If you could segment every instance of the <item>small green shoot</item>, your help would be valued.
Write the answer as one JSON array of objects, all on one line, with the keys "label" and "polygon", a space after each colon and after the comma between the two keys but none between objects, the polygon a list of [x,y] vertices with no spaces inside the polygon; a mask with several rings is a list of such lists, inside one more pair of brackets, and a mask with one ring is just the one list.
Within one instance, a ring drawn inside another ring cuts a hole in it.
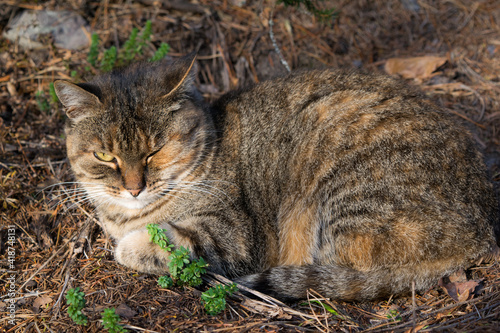
[{"label": "small green shoot", "polygon": [[121,65],[125,65],[131,62],[134,58],[137,53],[138,46],[137,45],[138,28],[134,27],[132,30],[130,35],[128,39],[124,44],[120,51],[119,55],[118,56],[118,64]]},{"label": "small green shoot", "polygon": [[[191,259],[191,254],[188,248],[181,247],[172,251],[173,245],[169,243],[165,229],[161,229],[158,225],[152,224],[146,226],[150,237],[150,241],[158,245],[166,251],[170,252],[168,267],[170,276],[161,276],[158,280],[158,285],[163,288],[170,288],[175,283],[182,286],[188,286],[195,287],[201,285],[203,281],[201,277],[206,273],[206,268],[209,266],[203,258]],[[217,285],[216,287],[208,289],[206,292],[202,293],[202,303],[209,314],[215,315],[221,312],[225,309],[226,301],[226,296],[233,293],[237,290],[236,285],[233,284],[229,286]]]},{"label": "small green shoot", "polygon": [[[95,69],[105,72],[111,71],[118,66],[124,66],[129,64],[144,53],[147,48],[152,35],[152,23],[149,19],[140,33],[138,28],[134,27],[131,32],[127,40],[118,51],[118,46],[112,46],[108,49],[105,49],[101,55],[99,52],[99,37],[96,33],[92,34],[91,40],[91,44],[87,58],[88,63]],[[154,61],[159,60],[165,57],[169,50],[169,45],[165,43],[161,43],[161,45],[149,61]],[[91,66],[87,66],[85,70],[90,70]]]},{"label": "small green shoot", "polygon": [[97,33],[93,33],[91,37],[91,43],[89,52],[87,57],[87,61],[93,66],[95,67],[98,57],[99,53],[98,49],[99,43],[99,37]]},{"label": "small green shoot", "polygon": [[160,276],[158,279],[158,285],[163,288],[168,288],[172,287],[174,283],[172,279],[172,278],[167,275],[163,276]]},{"label": "small green shoot", "polygon": [[202,283],[201,275],[206,273],[206,268],[208,265],[203,258],[199,258],[199,259],[192,262],[184,268],[180,276],[180,280],[183,284],[188,285],[194,287],[201,285]]},{"label": "small green shoot", "polygon": [[[310,300],[309,303],[316,303],[317,304],[324,308],[327,311],[331,313],[336,316],[341,317],[339,313],[337,311],[327,304],[324,303],[318,300]],[[308,303],[301,303],[301,305],[307,305]]]},{"label": "small green shoot", "polygon": [[228,285],[217,285],[209,289],[201,294],[202,303],[205,309],[209,315],[216,315],[225,310],[226,303],[226,299],[227,295],[231,295],[238,290],[235,283]]},{"label": "small green shoot", "polygon": [[101,315],[102,317],[102,323],[105,329],[106,329],[111,333],[120,333],[127,332],[127,330],[122,327],[119,323],[120,319],[119,315],[116,314],[115,309],[116,308],[107,308],[109,309],[104,309],[104,313],[103,311]]},{"label": "small green shoot", "polygon": [[152,30],[152,22],[149,20],[148,20],[145,25],[144,29],[142,31],[139,43],[137,52],[140,54],[142,54],[145,47],[147,43],[151,38]]},{"label": "small green shoot", "polygon": [[107,72],[112,70],[114,68],[117,58],[117,50],[115,46],[112,46],[104,52],[100,67],[103,72]]},{"label": "small green shoot", "polygon": [[180,285],[197,286],[202,283],[201,275],[206,273],[206,268],[208,265],[203,258],[196,259],[191,261],[189,249],[183,247],[173,250],[173,244],[170,244],[168,237],[166,235],[166,229],[161,228],[155,224],[148,224],[146,227],[150,237],[150,241],[160,246],[164,250],[172,253],[169,257],[170,261],[168,265],[170,277],[166,276],[160,277],[158,284],[163,287],[166,288],[170,287],[175,280]]},{"label": "small green shoot", "polygon": [[388,311],[387,317],[388,319],[394,321],[401,321],[402,317],[401,319],[400,312],[396,309],[392,309]]},{"label": "small green shoot", "polygon": [[43,91],[41,90],[40,90],[35,93],[35,99],[40,110],[41,111],[47,113],[50,109],[50,105]]},{"label": "small green shoot", "polygon": [[169,257],[170,261],[168,264],[169,271],[171,276],[173,280],[179,280],[182,271],[185,266],[190,263],[189,257],[190,255],[189,250],[181,246],[180,248],[175,250]]},{"label": "small green shoot", "polygon": [[173,244],[170,244],[168,237],[166,235],[166,231],[168,230],[160,228],[157,224],[147,224],[146,228],[150,237],[150,242],[152,242],[158,245],[164,250],[168,252],[171,252],[173,248]]},{"label": "small green shoot", "polygon": [[50,94],[52,104],[57,104],[59,101],[59,99],[55,91],[54,84],[53,82],[50,82],[49,87],[49,96]]},{"label": "small green shoot", "polygon": [[164,58],[169,51],[170,50],[170,46],[166,43],[162,42],[160,46],[155,53],[149,60],[151,62],[159,61],[160,60]]},{"label": "small green shoot", "polygon": [[69,316],[76,324],[81,325],[85,325],[86,327],[88,321],[86,316],[81,311],[85,306],[86,302],[84,298],[84,293],[80,291],[79,287],[75,287],[77,288],[69,289],[66,295],[66,299],[69,306],[67,310]]}]

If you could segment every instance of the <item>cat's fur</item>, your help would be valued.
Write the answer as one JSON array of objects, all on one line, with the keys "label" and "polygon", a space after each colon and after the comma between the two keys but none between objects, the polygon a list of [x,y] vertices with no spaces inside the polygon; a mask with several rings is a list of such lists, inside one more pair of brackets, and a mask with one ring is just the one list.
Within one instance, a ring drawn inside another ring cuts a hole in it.
[{"label": "cat's fur", "polygon": [[[67,151],[74,174],[96,206],[102,226],[117,242],[115,253],[117,261],[135,270],[157,274],[167,273],[168,254],[150,241],[145,226],[153,222],[166,229],[171,243],[189,248],[195,256],[205,258],[211,271],[236,279],[240,283],[283,299],[304,298],[308,288],[335,299],[362,301],[410,291],[413,280],[418,291],[430,287],[441,277],[469,264],[495,247],[494,230],[498,224],[498,206],[480,154],[469,132],[454,122],[449,115],[423,99],[411,89],[391,77],[330,70],[300,72],[227,94],[208,107],[203,105],[193,85],[195,73],[193,56],[170,63],[139,64],[98,77],[88,84],[55,83],[56,91],[67,112]],[[94,156],[94,152],[103,152],[116,158],[105,163]]]}]

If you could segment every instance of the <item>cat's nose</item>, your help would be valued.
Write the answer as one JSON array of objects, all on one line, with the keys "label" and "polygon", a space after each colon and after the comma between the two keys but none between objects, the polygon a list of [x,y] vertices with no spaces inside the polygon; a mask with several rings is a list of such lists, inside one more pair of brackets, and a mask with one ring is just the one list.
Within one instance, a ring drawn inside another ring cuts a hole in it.
[{"label": "cat's nose", "polygon": [[132,189],[127,189],[128,191],[133,197],[137,197],[140,193],[143,190],[141,189],[136,189],[130,190]]}]

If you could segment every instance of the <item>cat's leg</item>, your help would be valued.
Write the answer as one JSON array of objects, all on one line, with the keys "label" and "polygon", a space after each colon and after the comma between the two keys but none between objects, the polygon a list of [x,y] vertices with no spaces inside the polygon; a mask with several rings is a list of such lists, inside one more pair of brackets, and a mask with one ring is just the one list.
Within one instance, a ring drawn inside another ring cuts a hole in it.
[{"label": "cat's leg", "polygon": [[[166,234],[171,243],[177,248],[182,246],[190,251],[191,257],[196,258],[202,257],[209,265],[210,271],[230,277],[239,276],[262,270],[263,268],[272,266],[270,260],[274,261],[278,251],[265,245],[268,243],[276,245],[276,241],[268,241],[266,237],[272,237],[272,232],[265,232],[265,237],[255,237],[252,233],[252,224],[244,214],[225,208],[224,210],[210,212],[210,215],[203,212],[198,213],[177,221],[164,223],[159,226],[166,230]],[[142,272],[162,275],[168,273],[168,267],[170,252],[165,251],[156,244],[151,242],[146,228],[132,231],[119,240],[115,249],[115,258],[120,264]]]},{"label": "cat's leg", "polygon": [[135,270],[146,273],[161,275],[168,273],[168,269],[167,266],[169,262],[168,257],[171,253],[164,250],[156,244],[150,241],[150,237],[147,230],[145,228],[132,231],[119,240],[115,249],[115,259],[121,264]]}]

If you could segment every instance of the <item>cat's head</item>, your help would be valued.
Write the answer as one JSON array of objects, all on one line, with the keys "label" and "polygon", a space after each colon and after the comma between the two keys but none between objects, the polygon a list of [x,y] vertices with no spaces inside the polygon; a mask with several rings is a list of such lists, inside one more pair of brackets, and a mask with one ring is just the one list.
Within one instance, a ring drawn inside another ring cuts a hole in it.
[{"label": "cat's head", "polygon": [[173,62],[140,63],[97,77],[89,83],[75,84],[64,81],[55,81],[55,90],[67,114],[66,138],[68,156],[76,178],[96,204],[110,204],[132,209],[140,209],[163,197],[182,180],[188,178],[203,161],[210,138],[211,123],[203,109],[193,84],[196,72],[194,54]]}]

